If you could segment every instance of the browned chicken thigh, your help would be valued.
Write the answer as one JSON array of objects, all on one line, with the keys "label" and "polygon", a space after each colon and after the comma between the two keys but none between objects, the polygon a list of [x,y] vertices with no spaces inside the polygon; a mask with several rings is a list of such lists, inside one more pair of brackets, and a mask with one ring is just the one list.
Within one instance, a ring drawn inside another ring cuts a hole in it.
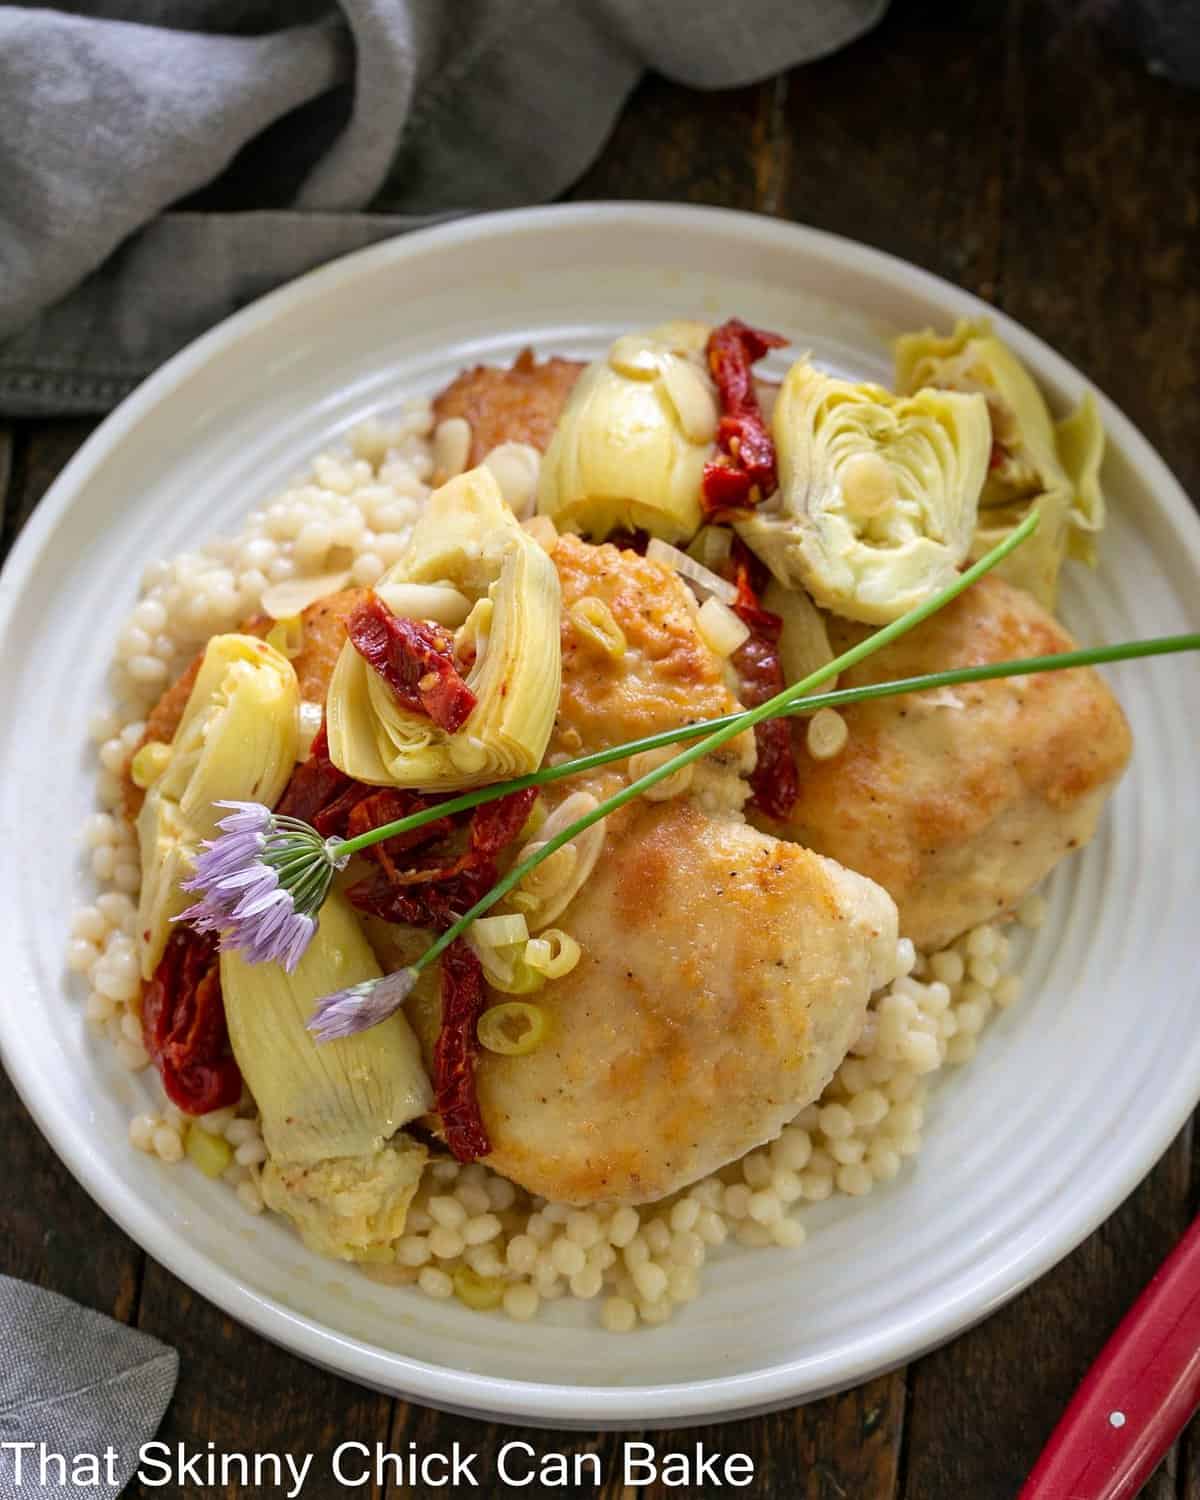
[{"label": "browned chicken thigh", "polygon": [[[801,794],[786,826],[765,821],[761,824],[872,878],[890,892],[899,907],[901,932],[924,950],[942,946],[974,924],[1011,911],[1063,856],[1089,842],[1104,804],[1130,757],[1131,737],[1122,710],[1102,678],[1091,668],[982,682],[852,705],[843,710],[850,732],[845,749],[833,759],[816,761],[806,753],[802,726],[796,735]],[[952,668],[1074,649],[1071,635],[1029,595],[996,577],[986,577],[927,622],[840,678],[839,686],[848,687]],[[832,647],[838,653],[866,634],[869,628],[831,617],[828,622]]]},{"label": "browned chicken thigh", "polygon": [[[549,1038],[523,1057],[481,1053],[475,1080],[492,1146],[488,1164],[529,1190],[561,1202],[648,1201],[681,1188],[773,1137],[822,1090],[861,1028],[870,994],[897,972],[897,927],[894,903],[875,883],[746,824],[739,810],[754,747],[748,738],[671,801],[635,803],[606,820],[606,844],[588,880],[555,922],[581,945],[582,957],[573,972],[536,992],[549,1017]],[[667,568],[629,552],[561,537],[554,552],[563,588],[563,690],[555,743],[575,754],[735,707],[718,658],[700,637],[680,579]],[[597,650],[576,623],[577,605],[586,598],[603,600],[625,639],[617,655]],[[441,1015],[436,983],[425,983],[409,1007],[429,1057]],[[403,931],[368,927],[387,968],[412,958]],[[622,780],[619,766],[586,783],[601,793]]]},{"label": "browned chicken thigh", "polygon": [[471,426],[472,439],[467,461],[468,467],[479,464],[491,449],[503,442],[524,442],[544,452],[569,395],[584,366],[581,362],[553,356],[539,363],[529,348],[519,354],[510,368],[480,365],[464,371],[434,399],[434,416],[439,422],[452,417],[464,418]]}]

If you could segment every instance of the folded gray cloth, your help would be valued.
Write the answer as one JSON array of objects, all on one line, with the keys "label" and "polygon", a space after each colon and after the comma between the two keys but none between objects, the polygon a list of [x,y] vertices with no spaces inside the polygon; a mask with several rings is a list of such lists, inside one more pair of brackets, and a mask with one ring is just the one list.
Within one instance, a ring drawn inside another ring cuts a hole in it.
[{"label": "folded gray cloth", "polygon": [[175,1389],[179,1356],[155,1339],[35,1286],[0,1275],[0,1500],[22,1500],[30,1495],[53,1494],[72,1500],[114,1500],[134,1474],[141,1446],[152,1439]]},{"label": "folded gray cloth", "polygon": [[449,214],[544,201],[562,192],[594,156],[637,78],[647,66],[700,89],[739,85],[847,44],[881,17],[885,0],[473,0],[92,0],[59,9],[0,6],[0,414],[103,410],[116,402],[150,369],[212,323],[268,289],[339,254]]}]

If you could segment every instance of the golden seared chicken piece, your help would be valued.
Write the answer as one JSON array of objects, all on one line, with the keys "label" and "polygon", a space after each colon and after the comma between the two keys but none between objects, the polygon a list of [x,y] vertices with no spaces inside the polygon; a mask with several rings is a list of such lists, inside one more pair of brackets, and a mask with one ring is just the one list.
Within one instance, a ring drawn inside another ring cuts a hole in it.
[{"label": "golden seared chicken piece", "polygon": [[[490,1165],[528,1189],[560,1202],[648,1201],[677,1190],[770,1139],[821,1091],[860,1031],[870,994],[896,973],[897,923],[894,903],[877,885],[797,846],[760,833],[740,816],[739,748],[701,796],[699,778],[689,794],[658,803],[642,800],[606,820],[606,841],[590,876],[554,921],[582,945],[574,971],[529,996],[549,1013],[549,1037],[523,1057],[481,1053],[475,1078],[491,1143]],[[698,636],[677,576],[635,554],[562,536],[554,552],[564,595],[563,680],[558,742],[578,753],[677,723],[726,711],[734,704],[718,659]],[[609,654],[576,623],[572,609],[584,598],[601,599],[624,638],[619,650]],[[429,1057],[441,1013],[436,980],[420,985],[408,1008]],[[368,929],[386,968],[410,959],[412,934],[395,927],[386,953],[375,922]]]},{"label": "golden seared chicken piece", "polygon": [[[799,749],[800,794],[787,828],[762,824],[877,880],[897,900],[901,932],[927,951],[942,946],[973,925],[1011,910],[1067,853],[1087,843],[1095,830],[1101,809],[1130,757],[1131,736],[1123,713],[1102,678],[1089,668],[978,683],[852,705],[842,710],[850,731],[846,748],[835,758],[818,762]],[[1070,650],[1076,644],[1066,630],[1026,592],[992,576],[983,579],[927,622],[839,679],[843,688],[956,667]],[[863,627],[830,617],[830,644],[839,653],[866,634]]]},{"label": "golden seared chicken piece", "polygon": [[[699,635],[686,587],[675,572],[634,552],[608,544],[592,545],[565,533],[557,541],[551,556],[559,575],[562,598],[562,682],[558,713],[549,753],[570,757],[737,710],[740,706],[726,678],[723,664]],[[752,737],[743,735],[712,758],[719,767],[746,773],[754,767]],[[622,779],[628,763],[617,763],[593,782],[608,786]],[[740,780],[732,791],[733,805],[740,805],[747,791]]]},{"label": "golden seared chicken piece", "polygon": [[433,400],[435,418],[438,422],[453,417],[462,417],[471,425],[472,439],[466,467],[478,465],[492,448],[504,442],[524,442],[544,452],[574,384],[585,367],[581,362],[555,357],[537,363],[531,349],[524,349],[509,368],[481,365],[463,372]]},{"label": "golden seared chicken piece", "polygon": [[712,819],[685,799],[639,806],[560,921],[583,947],[578,967],[537,996],[552,1016],[549,1039],[523,1058],[484,1054],[477,1071],[479,1097],[493,1146],[489,1164],[527,1189],[568,1203],[651,1201],[683,1187],[774,1137],[825,1086],[861,1029],[870,993],[896,973],[897,922],[894,904],[877,885],[807,851],[763,835],[734,817]]},{"label": "golden seared chicken piece", "polygon": [[[348,588],[319,599],[302,611],[302,638],[299,652],[292,660],[302,700],[323,704],[329,682],[345,639],[345,620],[366,595],[366,591],[358,588]],[[178,727],[204,656],[202,650],[173,684],[166,689],[149,713],[140,745],[150,741],[171,742]],[[123,775],[126,813],[132,820],[140,809],[144,793],[131,780],[128,762]],[[239,633],[266,637],[275,622],[266,615],[256,615],[239,627]]]}]

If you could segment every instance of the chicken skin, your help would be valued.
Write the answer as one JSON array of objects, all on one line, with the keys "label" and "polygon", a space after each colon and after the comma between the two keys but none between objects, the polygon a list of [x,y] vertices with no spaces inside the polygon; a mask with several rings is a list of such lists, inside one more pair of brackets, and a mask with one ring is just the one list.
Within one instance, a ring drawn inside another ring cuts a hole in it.
[{"label": "chicken skin", "polygon": [[[1011,911],[1063,856],[1087,843],[1132,751],[1125,715],[1101,677],[1090,668],[977,683],[851,705],[842,710],[850,731],[846,748],[832,760],[813,760],[796,734],[801,792],[786,826],[756,818],[757,822],[876,880],[893,896],[900,910],[900,931],[923,950],[940,948],[973,925]],[[1072,650],[1076,644],[1066,630],[1026,592],[989,575],[915,630],[838,679],[842,688],[957,667]],[[831,617],[828,623],[833,650],[839,653],[867,634],[867,628]]]},{"label": "chicken skin", "polygon": [[529,348],[519,353],[511,368],[481,365],[463,372],[433,400],[436,421],[461,416],[471,425],[472,439],[466,466],[478,465],[492,448],[505,441],[526,443],[544,452],[571,391],[585,365],[579,362],[554,356],[538,364]]}]

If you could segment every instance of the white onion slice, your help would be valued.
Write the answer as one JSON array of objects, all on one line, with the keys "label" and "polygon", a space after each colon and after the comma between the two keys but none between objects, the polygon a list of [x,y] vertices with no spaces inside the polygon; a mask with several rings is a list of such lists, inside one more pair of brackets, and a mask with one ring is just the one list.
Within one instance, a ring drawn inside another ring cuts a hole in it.
[{"label": "white onion slice", "polygon": [[711,596],[701,605],[697,617],[697,627],[704,640],[717,655],[726,658],[732,656],[750,636],[750,629],[726,604]]},{"label": "white onion slice", "polygon": [[707,594],[715,597],[726,604],[730,604],[737,598],[737,591],[733,586],[679,549],[657,538],[651,538],[646,548],[646,556],[678,573]]}]

